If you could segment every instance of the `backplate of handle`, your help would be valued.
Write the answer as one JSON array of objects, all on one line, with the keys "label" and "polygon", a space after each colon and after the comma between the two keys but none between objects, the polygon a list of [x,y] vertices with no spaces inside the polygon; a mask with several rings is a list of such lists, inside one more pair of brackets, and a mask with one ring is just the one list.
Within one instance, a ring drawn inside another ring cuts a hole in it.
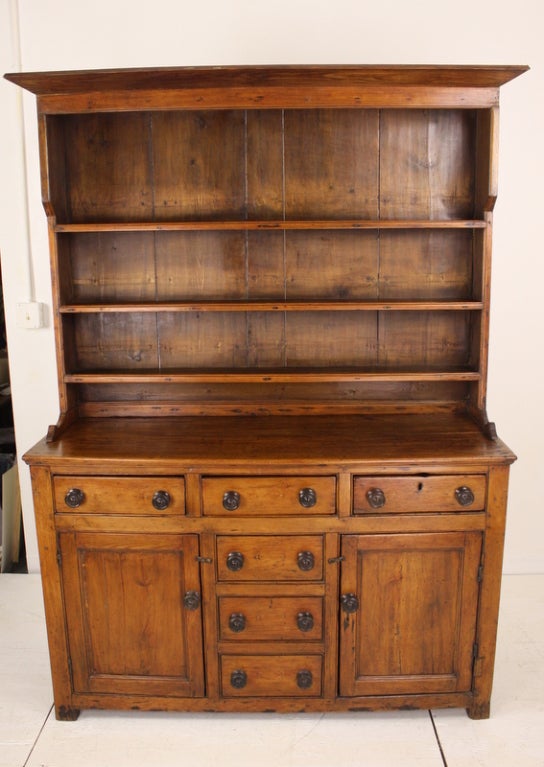
[{"label": "backplate of handle", "polygon": [[228,511],[234,511],[238,509],[240,505],[240,494],[236,491],[232,490],[224,493],[222,503],[223,507]]},{"label": "backplate of handle", "polygon": [[303,487],[299,492],[299,501],[300,505],[304,508],[311,508],[316,505],[317,500],[317,496],[316,492],[313,488],[309,487]]},{"label": "backplate of handle", "polygon": [[171,498],[169,493],[164,490],[157,490],[154,494],[152,500],[152,504],[155,509],[160,511],[165,510],[169,507]]},{"label": "backplate of handle", "polygon": [[385,504],[386,500],[385,494],[383,490],[379,488],[371,488],[367,491],[366,495],[369,505],[374,509],[382,508]]},{"label": "backplate of handle", "polygon": [[455,496],[457,501],[462,507],[469,506],[474,502],[475,497],[473,492],[471,488],[467,486],[461,486],[455,489]]},{"label": "backplate of handle", "polygon": [[78,508],[84,502],[85,498],[85,494],[81,489],[77,488],[70,488],[65,495],[65,502],[68,507],[73,508]]},{"label": "backplate of handle", "polygon": [[308,689],[312,687],[313,681],[313,675],[311,671],[307,669],[303,669],[299,671],[298,670],[296,678],[297,686],[301,689]]},{"label": "backplate of handle", "polygon": [[310,551],[300,551],[297,556],[297,562],[298,566],[301,571],[309,571],[313,569],[315,564],[315,558],[314,554]]},{"label": "backplate of handle", "polygon": [[299,630],[303,632],[307,632],[312,630],[314,626],[314,619],[312,613],[308,611],[302,611],[297,614],[297,626]]},{"label": "backplate of handle", "polygon": [[233,552],[229,552],[226,559],[226,564],[228,569],[233,572],[236,572],[242,569],[244,564],[244,555],[240,552],[235,551]]},{"label": "backplate of handle", "polygon": [[245,615],[242,613],[232,613],[229,618],[228,624],[231,631],[235,633],[239,633],[245,630],[247,621]]}]

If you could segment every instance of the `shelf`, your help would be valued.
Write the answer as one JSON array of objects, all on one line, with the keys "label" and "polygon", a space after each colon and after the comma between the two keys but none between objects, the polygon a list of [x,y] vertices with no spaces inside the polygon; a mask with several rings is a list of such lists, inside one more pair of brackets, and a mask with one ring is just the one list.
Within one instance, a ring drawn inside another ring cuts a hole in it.
[{"label": "shelf", "polygon": [[301,368],[281,369],[222,369],[195,369],[183,371],[155,371],[151,370],[138,372],[132,370],[124,371],[67,373],[64,377],[64,383],[87,384],[131,383],[284,383],[313,383],[357,381],[377,382],[440,381],[480,381],[480,373],[471,370],[403,371],[370,370],[338,368],[316,369]]},{"label": "shelf", "polygon": [[229,301],[197,301],[103,304],[68,304],[60,307],[60,314],[144,313],[169,312],[173,313],[186,312],[298,312],[321,311],[482,311],[483,302],[473,301],[338,301],[331,300],[315,301],[231,300]]},{"label": "shelf", "polygon": [[233,220],[229,221],[219,220],[188,221],[136,222],[71,223],[55,224],[53,228],[56,233],[117,232],[190,231],[272,231],[306,230],[411,229],[484,229],[487,225],[486,221],[479,219],[419,220],[362,220]]}]

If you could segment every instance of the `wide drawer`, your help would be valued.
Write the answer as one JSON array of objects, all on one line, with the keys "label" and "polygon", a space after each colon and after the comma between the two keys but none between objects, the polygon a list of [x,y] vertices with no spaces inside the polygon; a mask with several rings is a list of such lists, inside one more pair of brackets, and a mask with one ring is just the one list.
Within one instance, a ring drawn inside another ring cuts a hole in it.
[{"label": "wide drawer", "polygon": [[454,475],[420,476],[396,476],[354,477],[353,514],[397,513],[478,511],[485,507],[486,479],[485,475]]},{"label": "wide drawer", "polygon": [[335,513],[336,477],[287,477],[275,476],[271,477],[205,477],[202,481],[203,514],[211,516],[237,515],[254,516],[301,515],[326,515]]},{"label": "wide drawer", "polygon": [[175,477],[102,477],[76,476],[55,476],[53,480],[55,511],[60,512],[137,515],[185,514],[185,486],[183,478]]},{"label": "wide drawer", "polygon": [[322,687],[322,657],[318,655],[284,655],[280,656],[256,655],[224,655],[221,659],[221,679],[222,693],[224,697],[243,696],[320,696]]},{"label": "wide drawer", "polygon": [[250,597],[226,596],[219,599],[219,630],[221,639],[237,641],[283,641],[300,640],[307,641],[323,639],[323,597]]},{"label": "wide drawer", "polygon": [[323,537],[319,535],[285,536],[217,536],[217,565],[218,579],[224,581],[312,581],[321,580],[323,576]]}]

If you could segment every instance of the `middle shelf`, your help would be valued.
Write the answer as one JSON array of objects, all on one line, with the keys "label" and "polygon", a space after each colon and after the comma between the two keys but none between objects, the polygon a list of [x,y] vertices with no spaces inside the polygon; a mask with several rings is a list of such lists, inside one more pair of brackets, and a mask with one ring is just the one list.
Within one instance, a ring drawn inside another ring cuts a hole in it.
[{"label": "middle shelf", "polygon": [[370,230],[393,229],[485,229],[488,224],[487,220],[481,219],[362,219],[299,219],[269,219],[258,220],[252,219],[230,220],[124,221],[116,222],[110,221],[79,223],[53,223],[53,230],[58,233],[129,232],[194,231],[248,231],[337,230],[349,230],[366,229]]},{"label": "middle shelf", "polygon": [[266,300],[233,300],[225,301],[212,300],[208,301],[196,301],[109,303],[86,303],[61,305],[60,310],[61,314],[71,314],[161,312],[288,312],[325,311],[481,311],[484,303],[478,301],[336,301],[332,300],[314,301],[302,301],[290,300],[286,301]]},{"label": "middle shelf", "polygon": [[370,382],[432,382],[447,381],[456,382],[478,381],[482,377],[478,371],[465,369],[421,370],[370,370],[347,368],[310,369],[306,368],[276,369],[207,369],[142,371],[126,370],[68,373],[64,375],[64,382],[80,384],[117,383],[223,383],[227,381],[231,383],[309,383]]},{"label": "middle shelf", "polygon": [[436,229],[335,231],[267,231],[93,231],[56,234],[61,312],[71,314],[97,311],[222,312],[259,311],[275,312],[328,311],[359,311],[480,310],[484,301],[484,260],[485,248],[483,230],[452,228],[440,233]]}]

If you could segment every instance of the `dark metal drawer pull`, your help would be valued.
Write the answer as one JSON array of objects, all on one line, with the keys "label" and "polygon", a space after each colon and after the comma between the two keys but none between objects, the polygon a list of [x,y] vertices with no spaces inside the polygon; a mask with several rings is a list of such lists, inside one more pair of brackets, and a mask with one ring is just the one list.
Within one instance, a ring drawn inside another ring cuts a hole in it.
[{"label": "dark metal drawer pull", "polygon": [[304,487],[299,492],[299,502],[302,507],[306,508],[310,508],[316,505],[317,499],[317,495],[315,489],[308,487]]},{"label": "dark metal drawer pull", "polygon": [[238,509],[240,504],[240,494],[236,491],[228,491],[224,493],[222,503],[224,508],[228,511],[234,511]]},{"label": "dark metal drawer pull", "polygon": [[470,487],[466,486],[460,486],[455,491],[455,496],[458,503],[462,506],[468,506],[473,503],[475,499],[474,494]]},{"label": "dark metal drawer pull", "polygon": [[169,507],[171,498],[169,493],[164,490],[159,490],[154,493],[152,500],[152,504],[155,509],[160,511],[165,510]]},{"label": "dark metal drawer pull", "polygon": [[201,600],[199,592],[195,591],[187,591],[184,596],[184,600],[183,600],[185,608],[192,611],[196,610],[199,608]]},{"label": "dark metal drawer pull", "polygon": [[72,488],[67,491],[64,499],[67,506],[71,508],[77,508],[83,503],[85,499],[85,495],[83,491],[78,488]]},{"label": "dark metal drawer pull", "polygon": [[244,564],[244,555],[240,552],[231,552],[227,555],[226,564],[228,569],[234,572],[236,572],[242,569]]},{"label": "dark metal drawer pull", "polygon": [[386,500],[384,491],[379,488],[372,488],[367,491],[366,496],[369,504],[372,508],[377,509],[383,507],[385,504]]},{"label": "dark metal drawer pull", "polygon": [[309,551],[303,551],[298,553],[297,558],[297,562],[298,566],[301,571],[309,571],[313,569],[315,564],[315,558],[313,553]]},{"label": "dark metal drawer pull", "polygon": [[239,633],[243,631],[246,627],[246,617],[241,613],[234,613],[230,615],[228,623],[230,630],[235,633]]},{"label": "dark metal drawer pull", "polygon": [[238,669],[232,672],[230,678],[230,682],[231,686],[237,689],[242,689],[246,686],[247,682],[247,673],[243,670]]},{"label": "dark metal drawer pull", "polygon": [[305,632],[311,631],[314,626],[314,619],[312,613],[307,611],[300,611],[297,616],[297,625],[300,631]]},{"label": "dark metal drawer pull", "polygon": [[304,669],[297,672],[297,678],[296,676],[297,686],[301,689],[308,689],[312,686],[313,682],[313,675],[311,671],[307,669]]},{"label": "dark metal drawer pull", "polygon": [[341,596],[341,606],[343,611],[347,613],[353,613],[357,611],[359,607],[359,601],[356,595],[352,593],[348,593]]}]

